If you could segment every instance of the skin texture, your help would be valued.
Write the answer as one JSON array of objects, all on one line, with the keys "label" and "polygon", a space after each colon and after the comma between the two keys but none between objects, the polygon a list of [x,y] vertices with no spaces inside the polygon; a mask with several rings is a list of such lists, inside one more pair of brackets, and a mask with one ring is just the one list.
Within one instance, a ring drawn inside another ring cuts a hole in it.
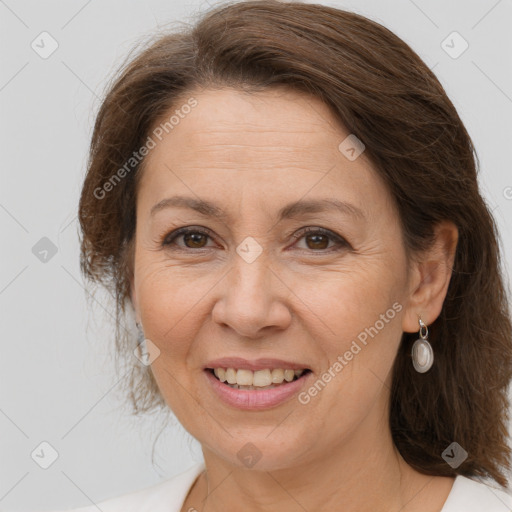
[{"label": "skin texture", "polygon": [[[457,228],[449,222],[439,224],[434,248],[407,262],[398,215],[391,196],[364,153],[352,162],[337,147],[349,134],[320,100],[295,92],[276,89],[252,95],[229,88],[196,92],[197,106],[148,154],[137,198],[137,215],[132,302],[145,334],[161,351],[151,368],[166,401],[184,427],[202,444],[206,467],[189,494],[182,510],[233,511],[281,511],[313,510],[439,512],[451,488],[454,479],[422,475],[406,464],[393,445],[388,420],[388,405],[392,366],[403,331],[417,333],[419,315],[428,327],[439,315],[449,282],[457,240]],[[306,406],[294,398],[268,410],[243,411],[221,403],[205,380],[203,369],[208,360],[222,356],[273,357],[306,364],[317,378],[348,350],[361,331],[374,324],[396,302],[402,308]],[[277,211],[291,201],[333,198],[353,204],[364,212],[365,220],[330,210],[278,222]],[[214,201],[227,215],[223,221],[187,209],[172,207],[150,216],[152,205],[174,194]],[[188,240],[180,235],[171,246],[161,243],[175,229],[186,226],[208,228],[210,236]],[[235,250],[250,235],[260,244],[263,253],[249,264]],[[261,458],[253,468],[246,468],[236,454],[249,441],[261,452]],[[349,243],[338,245],[335,238],[300,235],[304,227],[328,229]]]}]

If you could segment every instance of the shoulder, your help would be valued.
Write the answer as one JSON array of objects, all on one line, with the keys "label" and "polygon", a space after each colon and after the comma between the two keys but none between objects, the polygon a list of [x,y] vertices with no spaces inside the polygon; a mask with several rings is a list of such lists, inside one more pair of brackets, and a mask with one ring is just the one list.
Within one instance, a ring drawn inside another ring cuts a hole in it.
[{"label": "shoulder", "polygon": [[204,468],[204,462],[200,462],[191,467],[187,470],[173,477],[146,488],[108,499],[92,505],[58,512],[98,512],[99,509],[103,512],[179,512],[186,496],[196,479]]},{"label": "shoulder", "polygon": [[512,508],[512,495],[502,488],[497,488],[496,484],[487,482],[458,475],[455,480],[451,491],[441,512],[509,512]]}]

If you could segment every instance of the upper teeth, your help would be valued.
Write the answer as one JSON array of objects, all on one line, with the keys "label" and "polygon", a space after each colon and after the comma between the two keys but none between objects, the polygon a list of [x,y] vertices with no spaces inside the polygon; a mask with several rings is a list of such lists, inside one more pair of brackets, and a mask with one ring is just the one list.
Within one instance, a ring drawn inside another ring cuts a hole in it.
[{"label": "upper teeth", "polygon": [[298,378],[306,369],[297,370],[287,369],[268,369],[253,371],[245,369],[221,368],[215,368],[214,373],[221,382],[227,382],[230,384],[235,384],[247,386],[265,387],[274,384],[280,384],[285,380],[290,383],[296,375]]}]

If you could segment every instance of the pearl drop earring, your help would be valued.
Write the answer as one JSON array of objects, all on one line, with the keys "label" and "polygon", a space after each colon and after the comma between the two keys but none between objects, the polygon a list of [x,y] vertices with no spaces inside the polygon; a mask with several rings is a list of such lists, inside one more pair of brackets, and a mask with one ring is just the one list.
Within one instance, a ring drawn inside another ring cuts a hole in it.
[{"label": "pearl drop earring", "polygon": [[434,355],[432,347],[428,340],[428,329],[420,317],[419,322],[420,326],[419,333],[419,338],[414,343],[412,347],[412,359],[415,370],[420,373],[425,373],[432,367],[434,360]]}]

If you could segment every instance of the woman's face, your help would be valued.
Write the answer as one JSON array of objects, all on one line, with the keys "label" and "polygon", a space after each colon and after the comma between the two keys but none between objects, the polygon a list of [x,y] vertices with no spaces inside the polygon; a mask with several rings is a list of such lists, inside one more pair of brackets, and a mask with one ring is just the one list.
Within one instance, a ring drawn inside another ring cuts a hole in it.
[{"label": "woman's face", "polygon": [[[251,466],[256,459],[259,469],[280,469],[339,453],[344,446],[361,447],[371,435],[381,439],[389,435],[387,406],[392,366],[400,341],[409,293],[404,246],[397,212],[386,188],[366,158],[341,129],[326,106],[317,99],[295,92],[276,90],[250,95],[229,88],[195,94],[197,104],[158,140],[148,155],[137,198],[137,221],[132,299],[147,339],[161,351],[150,366],[164,398],[181,423],[203,445],[203,450],[232,464]],[[215,378],[207,368],[257,369],[237,375],[259,386],[286,375],[280,369],[310,369],[299,380],[266,390],[237,390]],[[192,232],[173,237],[174,231],[185,226]],[[237,357],[247,361],[239,362],[214,360]],[[212,207],[191,208],[203,201]],[[160,202],[178,196],[186,199]]]}]

